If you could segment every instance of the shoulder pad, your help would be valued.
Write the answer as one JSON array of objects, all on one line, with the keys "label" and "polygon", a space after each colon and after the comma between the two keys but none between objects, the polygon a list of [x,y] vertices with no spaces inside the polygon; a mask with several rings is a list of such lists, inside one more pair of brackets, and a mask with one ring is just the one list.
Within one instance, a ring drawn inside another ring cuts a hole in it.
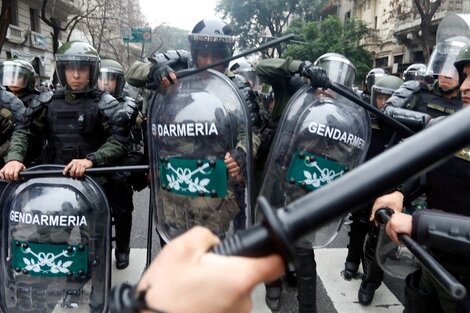
[{"label": "shoulder pad", "polygon": [[99,97],[97,102],[98,108],[101,112],[106,118],[111,119],[111,118],[119,108],[119,102],[112,96],[108,93],[101,93],[100,97]]},{"label": "shoulder pad", "polygon": [[12,101],[14,101],[15,98],[18,99],[14,94],[8,91],[1,89],[0,92],[0,106],[5,108],[10,109],[10,108]]},{"label": "shoulder pad", "polygon": [[392,96],[386,101],[386,106],[389,105],[396,107],[405,107],[405,106],[409,100],[413,97],[413,95],[419,92],[421,88],[420,83],[417,81],[408,81],[404,83],[397,89],[397,90],[393,92]]},{"label": "shoulder pad", "polygon": [[0,93],[0,106],[5,108],[9,110],[14,116],[16,121],[20,123],[24,123],[25,121],[25,114],[26,108],[23,102],[13,94],[12,93],[5,90],[1,90]]},{"label": "shoulder pad", "polygon": [[184,50],[170,50],[164,53],[159,53],[155,55],[154,55],[152,59],[158,64],[167,64],[169,65],[180,62],[181,63],[187,64],[189,55],[188,51]]},{"label": "shoulder pad", "polygon": [[402,88],[404,88],[412,91],[415,92],[419,91],[421,89],[421,85],[420,82],[413,80],[409,81],[407,81],[402,84],[397,91],[401,89]]},{"label": "shoulder pad", "polygon": [[54,93],[51,91],[42,91],[37,97],[38,101],[45,104],[50,102],[52,98]]}]

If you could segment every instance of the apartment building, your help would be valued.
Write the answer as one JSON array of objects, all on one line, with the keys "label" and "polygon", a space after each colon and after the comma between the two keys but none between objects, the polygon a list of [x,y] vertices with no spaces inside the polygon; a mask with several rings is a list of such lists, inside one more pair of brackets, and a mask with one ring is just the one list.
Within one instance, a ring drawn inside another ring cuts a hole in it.
[{"label": "apartment building", "polygon": [[[12,5],[11,14],[11,22],[8,27],[5,41],[0,54],[0,60],[4,60],[16,57],[27,61],[31,63],[40,77],[41,81],[51,81],[54,71],[54,57],[52,51],[52,28],[40,19],[42,1],[34,0],[11,0]],[[48,1],[47,10],[47,16],[53,16],[58,21],[66,22],[68,14],[77,11],[72,0],[57,0],[53,1]],[[62,34],[61,40],[65,38],[66,34]]]},{"label": "apartment building", "polygon": [[[352,17],[354,17],[366,23],[370,29],[369,33],[364,42],[366,49],[372,53],[374,58],[374,67],[386,68],[392,73],[397,74],[401,74],[407,66],[413,63],[424,63],[423,48],[420,39],[421,33],[421,29],[420,25],[421,19],[419,14],[414,6],[414,0],[341,0],[337,2],[337,13],[339,18],[343,20]],[[470,0],[442,0],[442,3],[432,20],[431,35],[435,38],[437,27],[443,17],[450,13],[470,13]]]}]

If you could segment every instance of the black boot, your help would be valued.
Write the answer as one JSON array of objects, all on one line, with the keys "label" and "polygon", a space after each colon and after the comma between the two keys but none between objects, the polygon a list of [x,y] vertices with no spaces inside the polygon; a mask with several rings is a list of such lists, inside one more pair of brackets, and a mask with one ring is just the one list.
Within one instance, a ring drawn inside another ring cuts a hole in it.
[{"label": "black boot", "polygon": [[314,252],[312,248],[307,249],[303,248],[296,248],[296,254],[298,258],[299,262],[299,267],[296,269],[297,273],[298,296],[299,308],[299,313],[316,313],[316,263],[314,259]]},{"label": "black boot", "polygon": [[130,249],[129,249],[122,251],[116,249],[115,253],[116,263],[116,268],[120,270],[120,269],[124,269],[128,267],[129,263],[129,257]]},{"label": "black boot", "polygon": [[270,283],[265,284],[266,290],[266,295],[265,300],[267,305],[271,311],[279,311],[280,307],[280,301],[282,290],[282,283],[281,279],[279,279],[275,281]]},{"label": "black boot", "polygon": [[370,210],[366,209],[362,209],[358,211],[353,213],[350,218],[352,222],[350,225],[349,240],[348,247],[348,254],[346,258],[345,267],[344,271],[341,273],[346,280],[350,280],[354,278],[359,278],[358,272],[359,266],[364,257],[363,249],[364,241],[365,237],[369,230],[369,220]]},{"label": "black boot", "polygon": [[368,305],[372,302],[376,289],[378,289],[383,279],[383,271],[379,266],[375,255],[377,246],[378,236],[380,229],[374,226],[373,228],[366,238],[364,249],[364,260],[363,264],[364,270],[364,274],[358,294],[358,298],[359,302],[363,305]]}]

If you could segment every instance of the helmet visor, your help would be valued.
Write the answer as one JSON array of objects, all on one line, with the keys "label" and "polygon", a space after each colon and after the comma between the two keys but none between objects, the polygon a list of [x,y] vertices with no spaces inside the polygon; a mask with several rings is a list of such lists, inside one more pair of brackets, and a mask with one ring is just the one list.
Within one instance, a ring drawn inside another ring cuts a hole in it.
[{"label": "helmet visor", "polygon": [[74,93],[88,92],[96,88],[99,66],[99,61],[95,58],[87,57],[83,59],[79,57],[75,56],[71,58],[67,57],[63,58],[58,57],[56,63],[56,70],[62,86],[66,87]]},{"label": "helmet visor", "polygon": [[356,71],[353,65],[348,62],[344,62],[344,60],[338,59],[339,60],[333,59],[324,59],[326,60],[321,60],[315,65],[319,66],[325,70],[330,80],[336,83],[341,84],[350,88],[353,84],[355,79]]},{"label": "helmet visor", "polygon": [[0,66],[0,79],[2,86],[9,87],[13,87],[26,88],[28,84],[28,71],[24,68],[16,64],[9,63],[5,63]]},{"label": "helmet visor", "polygon": [[99,90],[108,92],[112,95],[116,97],[121,96],[125,81],[123,74],[109,69],[101,69],[100,74],[98,78],[98,82],[97,86]]},{"label": "helmet visor", "polygon": [[453,40],[451,41],[441,42],[437,44],[432,54],[428,65],[426,74],[429,75],[436,76],[440,75],[450,77],[454,77],[458,79],[458,72],[454,65],[454,63],[461,49],[465,46],[465,41]]},{"label": "helmet visor", "polygon": [[377,108],[382,110],[385,107],[385,103],[390,97],[394,91],[395,90],[388,88],[384,87],[380,87],[375,85],[372,87],[371,98],[371,105]]}]

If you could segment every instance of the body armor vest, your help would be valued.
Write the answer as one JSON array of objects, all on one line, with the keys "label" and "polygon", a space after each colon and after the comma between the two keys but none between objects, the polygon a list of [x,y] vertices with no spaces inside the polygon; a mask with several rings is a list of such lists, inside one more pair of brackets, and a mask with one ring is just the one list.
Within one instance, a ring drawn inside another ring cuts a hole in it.
[{"label": "body armor vest", "polygon": [[64,97],[53,98],[48,107],[47,119],[48,123],[48,143],[45,158],[45,162],[57,164],[68,164],[72,159],[83,158],[89,153],[96,151],[105,142],[107,137],[102,127],[98,105],[99,96],[94,98],[84,97],[72,104],[65,101]]},{"label": "body armor vest", "polygon": [[421,101],[419,102],[413,110],[429,114],[433,117],[444,116],[449,115],[454,113],[461,108],[461,100],[456,98],[448,99],[437,95],[433,93],[423,93]]}]

